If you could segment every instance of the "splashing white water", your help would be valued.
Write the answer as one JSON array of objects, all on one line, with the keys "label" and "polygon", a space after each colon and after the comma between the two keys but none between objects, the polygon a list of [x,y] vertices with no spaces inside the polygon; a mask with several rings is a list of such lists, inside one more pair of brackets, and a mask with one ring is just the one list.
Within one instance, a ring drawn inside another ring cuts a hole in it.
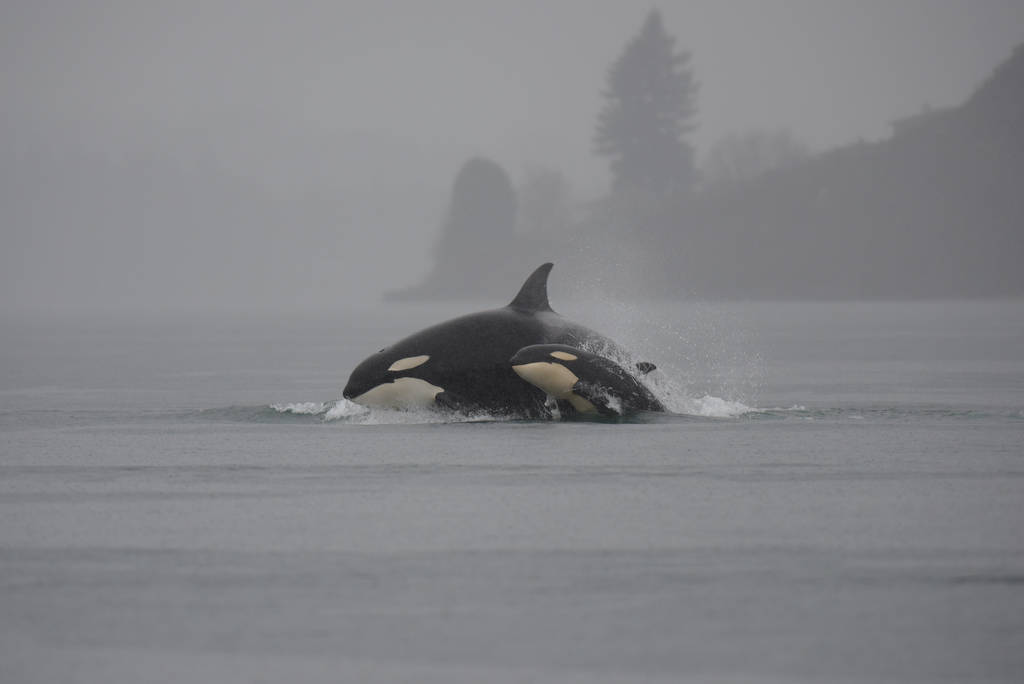
[{"label": "splashing white water", "polygon": [[746,327],[743,316],[726,308],[691,302],[648,302],[643,306],[609,297],[575,303],[584,313],[578,320],[607,334],[629,353],[629,358],[622,358],[611,350],[590,350],[607,356],[627,370],[634,370],[638,361],[655,363],[657,370],[637,378],[649,388],[671,412],[702,417],[731,417],[757,412],[756,397],[764,379],[764,364]]},{"label": "splashing white water", "polygon": [[[672,413],[701,417],[730,418],[768,410],[755,408],[754,401],[764,373],[763,363],[746,334],[740,317],[697,304],[679,303],[659,305],[660,310],[605,298],[591,301],[591,316],[576,319],[594,328],[607,331],[617,345],[582,345],[590,351],[609,358],[635,374],[639,361],[656,363],[657,370],[638,377]],[[325,422],[337,421],[355,424],[423,424],[504,420],[502,416],[461,414],[431,409],[407,410],[368,408],[343,399],[333,402],[303,402],[273,405],[281,413],[321,416]],[[689,321],[686,326],[678,325],[679,320]]]},{"label": "splashing white water", "polygon": [[325,420],[332,421],[348,419],[358,419],[366,416],[370,414],[371,410],[363,406],[342,398],[329,407],[325,413]]},{"label": "splashing white water", "polygon": [[271,404],[271,408],[280,413],[299,415],[322,416],[323,422],[341,422],[363,425],[387,425],[449,423],[460,422],[480,422],[498,420],[495,416],[483,413],[468,415],[441,410],[423,409],[403,409],[369,408],[343,398],[333,402],[300,402]]},{"label": "splashing white water", "polygon": [[[271,408],[279,413],[310,416],[321,416],[324,422],[340,422],[363,425],[385,425],[484,422],[503,420],[503,417],[482,413],[468,415],[443,410],[425,409],[406,410],[402,409],[370,408],[352,402],[346,399],[341,399],[335,402],[300,402],[271,404]],[[706,395],[701,397],[673,396],[662,398],[669,410],[674,413],[701,417],[730,418],[765,410],[751,407],[741,402]]]},{"label": "splashing white water", "polygon": [[699,398],[687,398],[680,402],[683,406],[680,413],[705,417],[727,418],[740,416],[749,413],[756,412],[760,409],[753,408],[737,401],[731,401],[717,397],[706,395]]},{"label": "splashing white water", "polygon": [[280,413],[287,413],[299,415],[319,415],[323,414],[329,410],[330,404],[322,402],[299,402],[295,403],[282,403],[272,404],[271,408]]}]

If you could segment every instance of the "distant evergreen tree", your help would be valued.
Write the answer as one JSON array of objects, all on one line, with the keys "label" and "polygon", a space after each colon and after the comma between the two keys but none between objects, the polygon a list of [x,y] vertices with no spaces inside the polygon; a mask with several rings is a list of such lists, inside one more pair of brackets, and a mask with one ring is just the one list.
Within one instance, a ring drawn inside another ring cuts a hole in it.
[{"label": "distant evergreen tree", "polygon": [[674,49],[675,39],[666,32],[659,10],[651,10],[640,33],[628,43],[622,55],[611,66],[607,75],[606,103],[599,115],[595,137],[595,150],[599,154],[610,158],[614,194],[624,195],[652,195],[658,199],[670,193],[691,189],[696,180],[693,148],[683,137],[695,129],[696,101],[698,86],[689,68],[690,53]]}]

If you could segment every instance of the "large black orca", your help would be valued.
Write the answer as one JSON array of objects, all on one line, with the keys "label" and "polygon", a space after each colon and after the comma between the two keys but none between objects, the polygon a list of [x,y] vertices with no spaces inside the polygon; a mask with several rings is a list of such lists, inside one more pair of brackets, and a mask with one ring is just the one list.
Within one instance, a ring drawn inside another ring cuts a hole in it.
[{"label": "large black orca", "polygon": [[561,344],[619,354],[619,347],[593,330],[565,319],[550,308],[547,291],[547,280],[553,264],[545,262],[529,276],[514,299],[505,307],[466,315],[431,326],[382,349],[361,362],[352,372],[343,393],[344,398],[366,406],[408,408],[437,406],[469,413],[531,417],[548,416],[545,393],[513,372],[510,360],[520,348],[537,344]]},{"label": "large black orca", "polygon": [[[530,345],[517,351],[510,361],[514,372],[555,399],[564,415],[566,411],[607,416],[620,416],[641,412],[663,412],[667,409],[636,376],[612,360],[585,350],[561,344]],[[637,365],[638,373],[645,374],[654,369],[653,364],[641,363]]]}]

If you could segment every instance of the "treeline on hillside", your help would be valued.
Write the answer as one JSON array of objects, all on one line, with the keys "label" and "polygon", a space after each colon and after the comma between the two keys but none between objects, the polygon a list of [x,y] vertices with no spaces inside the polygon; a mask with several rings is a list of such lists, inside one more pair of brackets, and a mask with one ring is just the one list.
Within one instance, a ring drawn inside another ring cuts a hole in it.
[{"label": "treeline on hillside", "polygon": [[654,237],[658,282],[648,284],[665,292],[681,287],[712,295],[738,297],[927,297],[1024,295],[1024,77],[1024,45],[964,105],[953,109],[929,112],[898,123],[891,138],[874,144],[862,143],[823,153],[791,168],[775,170],[718,191],[679,198],[638,229]]},{"label": "treeline on hillside", "polygon": [[859,143],[811,156],[784,140],[774,145],[776,160],[751,174],[731,173],[701,180],[686,135],[694,129],[696,85],[688,66],[689,54],[677,50],[655,11],[609,71],[605,106],[598,118],[594,150],[609,158],[614,183],[608,195],[575,212],[565,210],[564,181],[553,173],[544,182],[515,189],[500,166],[488,160],[471,160],[460,170],[437,252],[437,266],[424,284],[396,295],[404,297],[456,296],[504,293],[540,261],[586,258],[609,269],[601,280],[636,294],[738,298],[863,298],[1007,296],[1024,294],[1024,46],[1020,46],[962,106],[928,112],[895,123],[892,137],[876,143]]}]

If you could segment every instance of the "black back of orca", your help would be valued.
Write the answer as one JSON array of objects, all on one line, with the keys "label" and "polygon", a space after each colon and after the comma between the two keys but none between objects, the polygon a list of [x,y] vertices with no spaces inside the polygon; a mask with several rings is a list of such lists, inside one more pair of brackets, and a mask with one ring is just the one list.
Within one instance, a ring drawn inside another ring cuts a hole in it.
[{"label": "black back of orca", "polygon": [[406,337],[367,358],[354,369],[343,392],[344,397],[360,403],[372,403],[375,389],[405,378],[423,382],[435,392],[432,403],[466,412],[480,411],[492,414],[537,417],[546,415],[545,394],[513,373],[509,359],[522,347],[536,344],[561,343],[576,347],[593,345],[602,348],[617,348],[614,343],[586,327],[567,320],[552,310],[548,300],[546,283],[553,264],[547,262],[532,273],[511,303],[505,307],[466,315],[434,325]]}]

